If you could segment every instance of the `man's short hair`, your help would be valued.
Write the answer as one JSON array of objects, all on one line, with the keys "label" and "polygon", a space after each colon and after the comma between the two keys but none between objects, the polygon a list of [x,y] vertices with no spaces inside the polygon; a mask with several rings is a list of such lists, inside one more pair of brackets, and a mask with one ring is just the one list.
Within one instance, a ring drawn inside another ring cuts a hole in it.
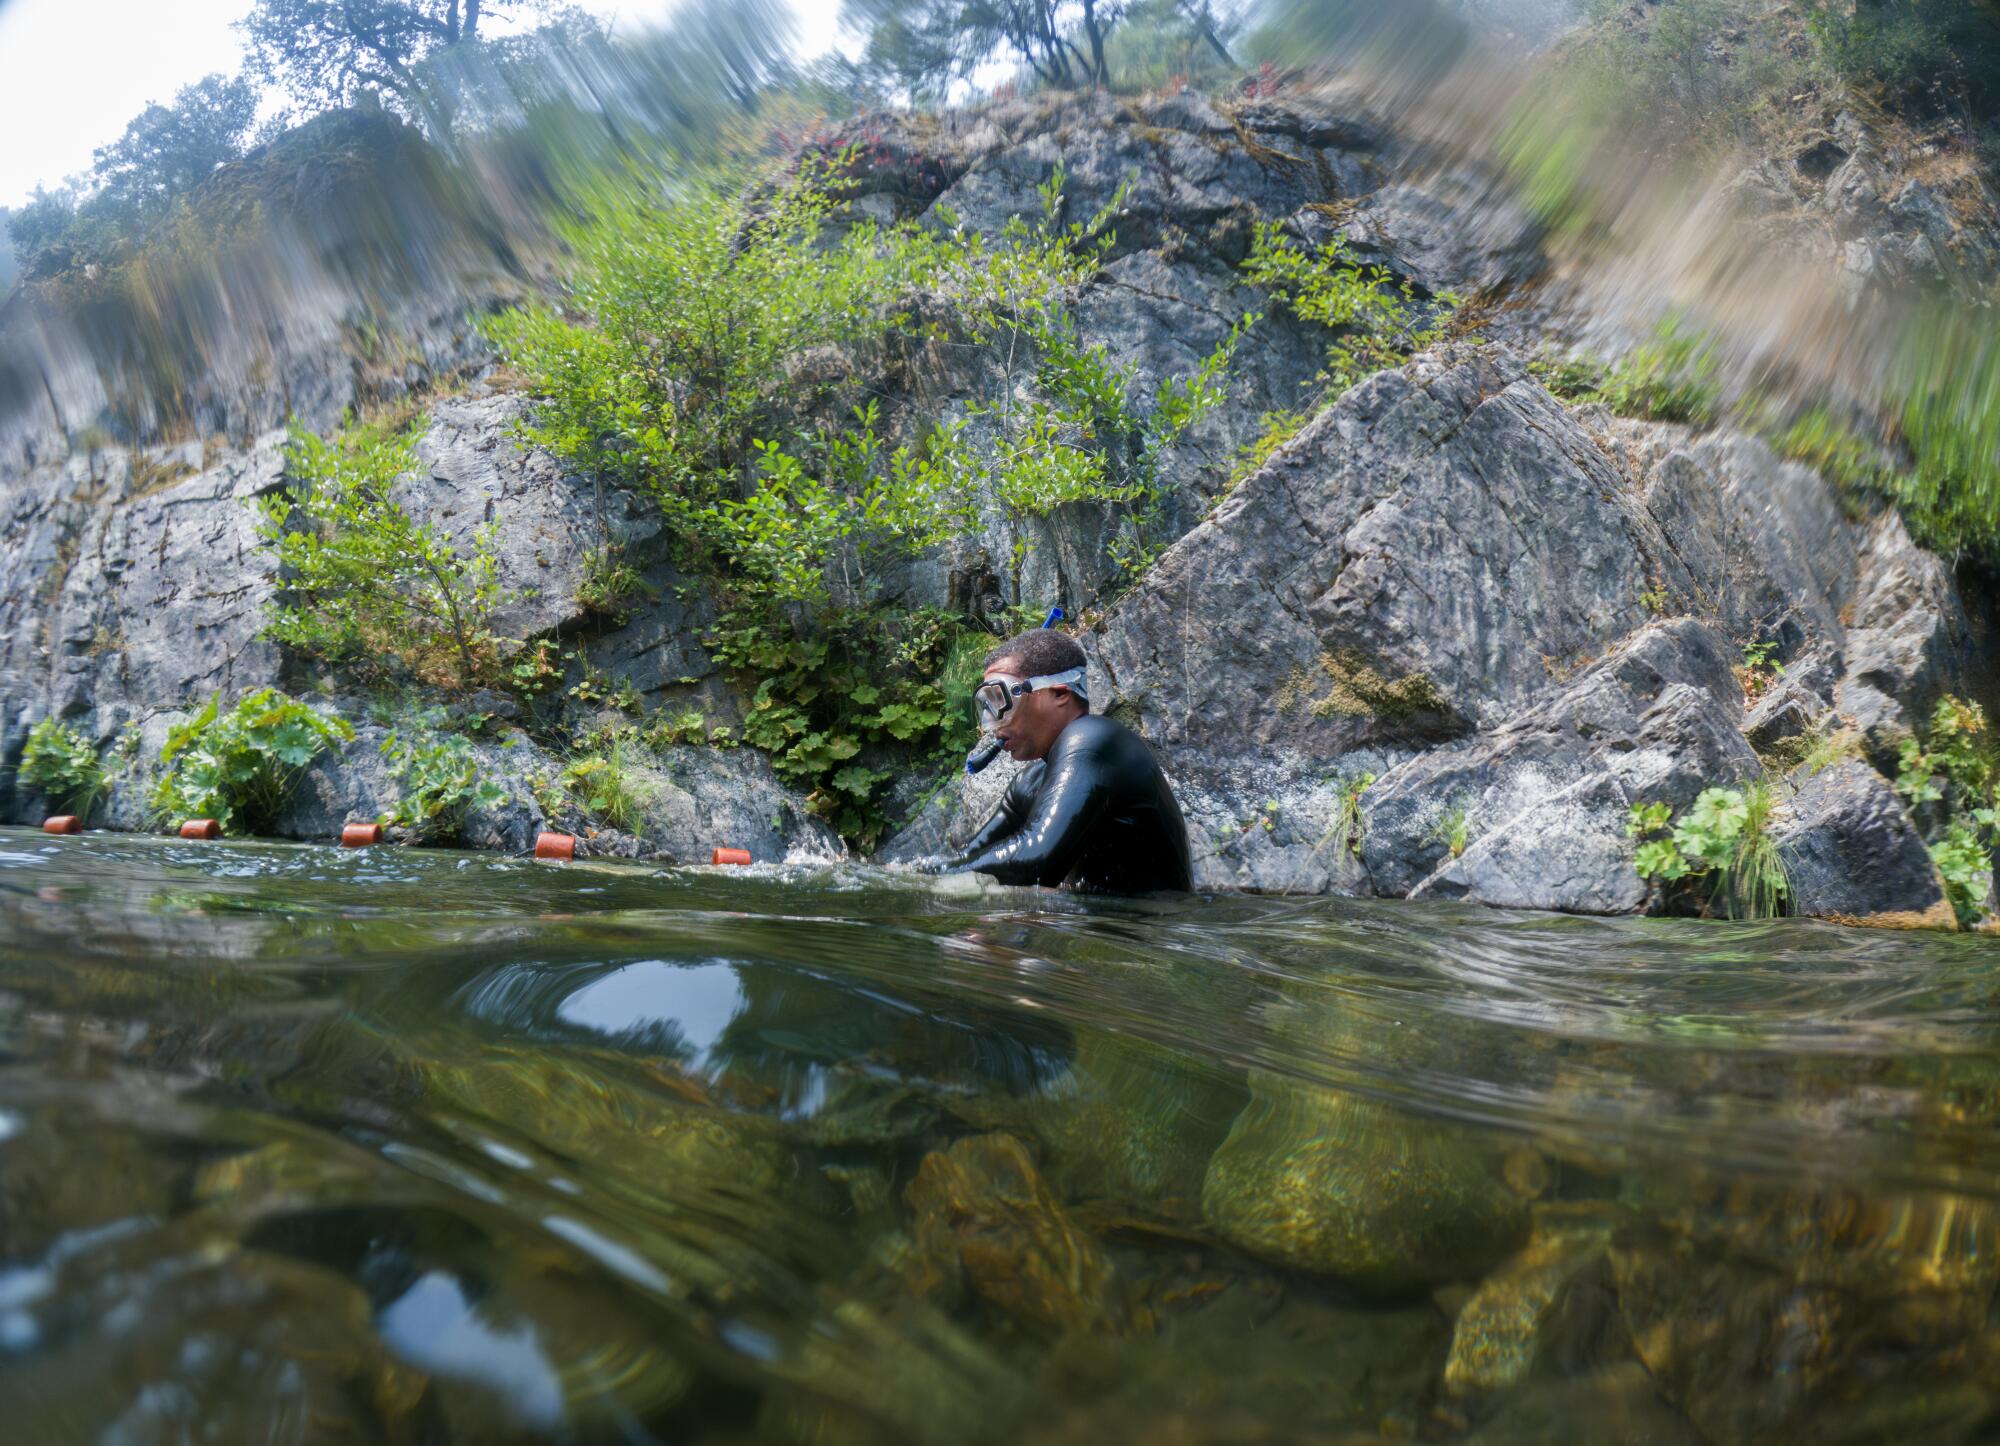
[{"label": "man's short hair", "polygon": [[982,671],[990,672],[1003,663],[1015,664],[1008,670],[1026,677],[1050,675],[1085,666],[1086,660],[1082,649],[1070,636],[1045,628],[1022,633],[1004,643],[986,656]]}]

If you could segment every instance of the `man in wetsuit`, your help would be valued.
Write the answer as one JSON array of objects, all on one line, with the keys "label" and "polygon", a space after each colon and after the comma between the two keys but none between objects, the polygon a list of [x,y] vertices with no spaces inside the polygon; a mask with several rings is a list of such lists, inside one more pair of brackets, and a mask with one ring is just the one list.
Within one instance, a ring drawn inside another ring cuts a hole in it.
[{"label": "man in wetsuit", "polygon": [[982,718],[1011,757],[1029,765],[1018,773],[996,811],[960,852],[937,866],[944,872],[980,872],[1010,884],[1058,885],[1068,881],[1086,889],[1125,893],[1192,889],[1191,858],[1186,828],[1177,802],[1147,743],[1123,724],[1089,713],[1083,650],[1068,636],[1045,629],[1022,634],[989,654],[978,698]]}]

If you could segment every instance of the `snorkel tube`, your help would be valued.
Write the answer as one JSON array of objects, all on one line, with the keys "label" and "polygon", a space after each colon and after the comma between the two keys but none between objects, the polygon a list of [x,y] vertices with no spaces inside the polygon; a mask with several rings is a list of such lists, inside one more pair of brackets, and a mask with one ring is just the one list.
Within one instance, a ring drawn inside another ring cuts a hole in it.
[{"label": "snorkel tube", "polygon": [[[1002,746],[997,734],[987,737],[970,752],[965,761],[966,772],[969,776],[978,774],[994,761],[1001,751]],[[1042,626],[1043,631],[1053,627],[1064,618],[1063,610],[1058,606],[1051,609]]]}]

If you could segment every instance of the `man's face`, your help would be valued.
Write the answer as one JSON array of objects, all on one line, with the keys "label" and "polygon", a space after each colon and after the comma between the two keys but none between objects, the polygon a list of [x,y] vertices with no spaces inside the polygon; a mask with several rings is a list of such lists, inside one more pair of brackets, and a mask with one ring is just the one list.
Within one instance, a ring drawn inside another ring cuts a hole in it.
[{"label": "man's face", "polygon": [[[1081,713],[1068,688],[1051,687],[1037,689],[1014,700],[1011,708],[995,728],[995,735],[1011,758],[1023,762],[1044,758],[1066,725]],[[998,681],[1014,687],[1027,677],[1009,659],[986,671],[983,681]]]}]

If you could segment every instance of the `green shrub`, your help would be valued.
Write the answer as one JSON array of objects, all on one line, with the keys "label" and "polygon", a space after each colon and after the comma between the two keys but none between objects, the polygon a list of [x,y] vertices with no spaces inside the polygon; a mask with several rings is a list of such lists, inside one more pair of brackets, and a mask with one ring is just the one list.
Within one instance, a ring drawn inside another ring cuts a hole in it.
[{"label": "green shrub", "polygon": [[1929,852],[1944,884],[1946,896],[1960,922],[1969,926],[1981,920],[1990,908],[1994,875],[1991,823],[1977,824],[1963,820],[1954,820],[1946,826],[1943,837],[1929,846]]},{"label": "green shrub", "polygon": [[560,780],[566,793],[595,821],[625,832],[638,833],[649,789],[632,774],[622,737],[614,735],[605,740],[601,747],[573,758],[564,769]]},{"label": "green shrub", "polygon": [[420,842],[449,842],[459,838],[469,811],[505,805],[508,797],[498,784],[482,777],[480,761],[470,741],[460,734],[440,730],[445,719],[442,709],[421,713],[410,725],[391,732],[380,745],[380,751],[389,761],[400,788],[397,804],[385,821],[404,824]]},{"label": "green shrub", "polygon": [[1472,818],[1468,809],[1462,805],[1454,804],[1444,809],[1434,823],[1429,835],[1430,839],[1444,844],[1450,857],[1456,859],[1463,855],[1469,843]]},{"label": "green shrub", "polygon": [[171,728],[160,759],[167,769],[156,785],[151,800],[157,818],[168,823],[193,818],[214,818],[227,830],[240,825],[251,832],[269,826],[283,807],[300,771],[330,745],[353,740],[353,728],[345,722],[268,688],[246,695],[227,711],[220,710],[218,694],[197,715]]},{"label": "green shrub", "polygon": [[1831,0],[1807,0],[1809,24],[1818,48],[1840,75],[1905,94],[1930,90],[1965,98],[1976,111],[2000,92],[2000,14],[1985,0]]},{"label": "green shrub", "polygon": [[1895,789],[1921,817],[1933,819],[1935,837],[1930,847],[1961,923],[1976,923],[1987,910],[1996,847],[2000,847],[2000,750],[1981,706],[1949,695],[1937,703],[1926,738],[1904,740]]},{"label": "green shrub", "polygon": [[[669,197],[632,186],[601,186],[583,198],[566,238],[576,261],[564,306],[528,305],[488,323],[488,334],[540,398],[524,436],[580,470],[653,499],[683,551],[681,563],[713,585],[725,608],[710,646],[717,660],[757,691],[742,740],[771,752],[780,777],[811,792],[815,808],[856,841],[880,835],[880,797],[896,756],[931,756],[958,744],[969,729],[931,679],[962,629],[954,620],[882,601],[885,567],[975,528],[988,498],[1014,527],[1014,591],[1030,545],[1026,520],[1081,502],[1120,512],[1115,557],[1133,573],[1157,550],[1161,455],[1225,398],[1227,369],[1253,317],[1236,325],[1189,376],[1167,379],[1143,405],[1130,370],[1079,338],[1069,308],[1111,245],[1110,204],[1088,219],[1062,225],[1064,175],[1058,166],[1041,188],[1042,216],[1012,219],[997,236],[984,236],[943,215],[941,227],[850,225],[831,235],[848,156],[811,161],[780,191],[752,191],[727,178],[686,184]],[[908,443],[886,447],[873,404],[854,412],[850,425],[798,432],[793,420],[824,399],[823,385],[790,380],[809,351],[839,346],[863,368],[894,334],[971,351],[988,388],[967,403],[972,418],[913,428]],[[914,321],[910,298],[923,293],[950,311],[951,323]]]},{"label": "green shrub", "polygon": [[418,524],[392,496],[393,483],[414,465],[415,426],[397,434],[373,427],[352,428],[329,441],[294,427],[287,452],[288,487],[260,501],[259,540],[275,553],[285,588],[270,606],[266,635],[316,657],[374,665],[391,658],[420,678],[468,689],[497,672],[490,616],[505,596],[497,581],[494,546],[498,520],[478,529],[468,554],[435,524]]},{"label": "green shrub", "polygon": [[650,591],[636,569],[624,559],[622,546],[607,545],[587,552],[584,557],[582,575],[577,588],[577,603],[586,611],[602,615],[620,623],[624,621],[632,604]]},{"label": "green shrub", "polygon": [[1313,414],[1310,410],[1281,410],[1265,412],[1260,419],[1259,434],[1240,449],[1223,487],[1223,496],[1231,492],[1246,479],[1260,471],[1278,451],[1296,436],[1312,418]]},{"label": "green shrub", "polygon": [[1758,779],[1738,788],[1711,787],[1702,791],[1691,808],[1675,821],[1669,804],[1635,805],[1628,814],[1627,833],[1638,841],[1634,867],[1642,878],[1675,881],[1692,878],[1707,880],[1706,910],[1739,919],[1773,918],[1782,915],[1790,889],[1789,878],[1770,825],[1777,801],[1769,784]]},{"label": "green shrub", "polygon": [[86,818],[102,796],[105,785],[104,771],[94,746],[74,728],[52,717],[42,719],[30,730],[17,775],[20,782],[43,793],[58,809]]},{"label": "green shrub", "polygon": [[[933,609],[905,613],[853,610],[819,634],[802,638],[779,618],[735,613],[706,641],[718,663],[759,681],[741,732],[742,741],[770,752],[775,772],[784,782],[808,791],[808,805],[846,837],[867,848],[879,839],[887,824],[879,792],[895,772],[885,761],[898,752],[941,758],[969,747],[977,732],[968,709],[955,711],[937,679],[964,635],[955,619]],[[993,641],[981,636],[981,658]]]},{"label": "green shrub", "polygon": [[1713,340],[1676,316],[1657,323],[1651,340],[1635,348],[1611,368],[1599,390],[1599,396],[1617,413],[1662,421],[1683,422],[1701,426],[1712,424],[1718,416],[1721,397],[1717,379],[1718,363]]},{"label": "green shrub", "polygon": [[1440,293],[1429,306],[1419,302],[1408,283],[1396,283],[1385,268],[1358,262],[1344,239],[1336,237],[1310,256],[1275,223],[1259,223],[1243,270],[1247,279],[1283,301],[1299,318],[1333,329],[1324,377],[1336,394],[1375,371],[1398,364],[1442,338],[1460,299],[1450,293]]}]

